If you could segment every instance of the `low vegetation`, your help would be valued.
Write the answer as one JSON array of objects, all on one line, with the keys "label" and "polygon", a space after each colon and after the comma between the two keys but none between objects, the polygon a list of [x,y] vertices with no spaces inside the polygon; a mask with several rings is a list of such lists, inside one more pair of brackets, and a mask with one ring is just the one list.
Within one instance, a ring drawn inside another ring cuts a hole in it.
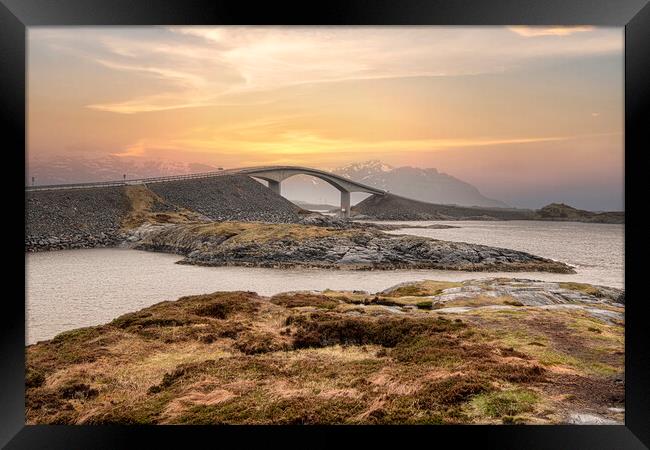
[{"label": "low vegetation", "polygon": [[186,223],[202,220],[200,214],[170,204],[154,193],[144,185],[125,186],[125,192],[130,204],[131,209],[122,222],[122,228],[126,230],[134,228],[146,223],[160,224],[161,223]]},{"label": "low vegetation", "polygon": [[31,424],[366,424],[563,423],[572,411],[611,416],[609,408],[623,405],[623,325],[597,319],[584,311],[572,309],[554,311],[525,306],[511,306],[511,310],[487,309],[481,306],[517,301],[486,295],[476,289],[474,301],[468,293],[460,297],[471,309],[463,314],[448,314],[434,304],[462,301],[444,296],[467,283],[426,282],[400,286],[377,294],[332,291],[284,293],[268,298],[249,292],[219,292],[164,302],[119,317],[108,324],[65,332],[48,341],[26,347],[26,421]]}]

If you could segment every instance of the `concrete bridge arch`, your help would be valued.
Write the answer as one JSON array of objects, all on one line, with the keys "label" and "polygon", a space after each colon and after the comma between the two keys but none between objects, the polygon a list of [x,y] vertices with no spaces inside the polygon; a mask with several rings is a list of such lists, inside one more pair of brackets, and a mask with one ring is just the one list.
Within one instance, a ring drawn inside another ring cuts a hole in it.
[{"label": "concrete bridge arch", "polygon": [[294,166],[270,166],[268,167],[260,167],[240,169],[238,173],[244,174],[261,179],[267,182],[270,189],[281,196],[281,183],[286,179],[296,175],[308,175],[313,176],[322,180],[339,190],[341,197],[341,211],[343,216],[350,217],[350,192],[361,192],[373,194],[384,195],[386,192],[380,189],[350,180],[332,173],[311,168]]}]

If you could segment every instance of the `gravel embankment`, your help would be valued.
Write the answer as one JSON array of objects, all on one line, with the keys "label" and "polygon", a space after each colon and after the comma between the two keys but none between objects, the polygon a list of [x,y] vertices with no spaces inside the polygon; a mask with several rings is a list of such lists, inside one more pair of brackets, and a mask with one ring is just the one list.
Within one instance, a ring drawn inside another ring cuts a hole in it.
[{"label": "gravel embankment", "polygon": [[26,220],[25,251],[31,251],[84,248],[115,246],[121,239],[120,226],[122,221],[130,211],[130,203],[122,187],[95,188],[26,192]]},{"label": "gravel embankment", "polygon": [[529,220],[533,219],[533,210],[497,208],[465,207],[450,205],[434,204],[410,199],[391,194],[382,196],[376,195],[367,198],[352,208],[353,218],[369,218],[379,220]]},{"label": "gravel embankment", "polygon": [[[131,211],[131,205],[124,186],[112,187],[26,192],[26,220],[25,251],[31,251],[107,247],[119,245],[124,239],[121,229],[124,220]],[[161,198],[164,203],[155,202],[151,207],[151,212],[166,212],[182,208],[199,213],[212,220],[249,221],[260,221],[278,223],[298,222],[305,216],[298,214],[301,209],[256,181],[246,176],[223,176],[210,179],[185,180],[160,183],[152,183],[146,186]]]},{"label": "gravel embankment", "polygon": [[148,188],[168,202],[189,210],[194,211],[214,220],[249,221],[260,221],[278,223],[290,223],[297,222],[302,218],[298,213],[299,207],[274,193],[260,183],[247,176],[237,175],[230,176],[225,175],[219,177],[148,184]]}]

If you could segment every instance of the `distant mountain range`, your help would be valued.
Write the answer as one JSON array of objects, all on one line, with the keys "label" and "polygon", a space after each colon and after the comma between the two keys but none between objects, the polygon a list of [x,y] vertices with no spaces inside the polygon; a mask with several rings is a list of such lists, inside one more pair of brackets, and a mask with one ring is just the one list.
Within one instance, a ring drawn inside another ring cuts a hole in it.
[{"label": "distant mountain range", "polygon": [[[464,206],[499,207],[510,207],[503,202],[483,196],[478,189],[470,184],[452,176],[441,172],[434,168],[392,167],[377,160],[350,164],[331,171],[346,178],[386,190],[394,194],[422,201],[439,204],[454,204]],[[311,177],[294,177],[283,182],[282,191],[286,197],[295,200],[310,202],[339,204],[338,193],[322,181]],[[353,194],[353,204],[368,196],[367,194]]]},{"label": "distant mountain range", "polygon": [[[433,168],[393,167],[376,160],[350,164],[333,170],[338,175],[389,191],[400,196],[437,204],[455,204],[463,206],[508,207],[505,203],[483,196],[477,188],[448,174],[442,173]],[[33,175],[37,185],[73,183],[120,180],[125,173],[128,179],[175,175],[212,171],[218,167],[204,164],[188,163],[164,160],[151,160],[132,157],[107,156],[95,158],[60,156],[55,158],[43,159],[29,159],[26,177],[26,184],[31,185]],[[322,180],[308,176],[296,176],[282,182],[282,195],[294,201],[316,204],[326,204],[339,205],[339,192]],[[353,204],[365,199],[369,194],[352,193]]]},{"label": "distant mountain range", "polygon": [[109,156],[95,158],[71,157],[61,156],[56,158],[38,159],[30,159],[27,164],[26,185],[32,185],[31,176],[35,177],[35,184],[40,185],[77,183],[120,180],[124,174],[130,179],[198,173],[216,170],[213,166],[203,164],[189,163],[161,160],[147,160],[136,158]]}]

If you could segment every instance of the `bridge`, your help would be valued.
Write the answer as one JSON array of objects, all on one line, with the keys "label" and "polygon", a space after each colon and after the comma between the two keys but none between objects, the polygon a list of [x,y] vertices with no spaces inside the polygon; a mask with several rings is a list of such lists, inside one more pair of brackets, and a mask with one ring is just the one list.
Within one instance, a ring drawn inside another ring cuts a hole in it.
[{"label": "bridge", "polygon": [[328,183],[340,191],[341,199],[341,213],[346,217],[350,217],[350,192],[361,192],[381,195],[385,195],[386,191],[361,183],[356,182],[329,172],[311,168],[298,166],[257,166],[252,167],[222,170],[202,173],[171,176],[99,182],[52,185],[34,186],[27,186],[25,191],[34,191],[68,189],[85,188],[95,188],[144,184],[172,181],[207,178],[229,175],[244,175],[256,178],[267,182],[269,188],[281,196],[281,181],[296,175],[307,175],[316,177]]}]

